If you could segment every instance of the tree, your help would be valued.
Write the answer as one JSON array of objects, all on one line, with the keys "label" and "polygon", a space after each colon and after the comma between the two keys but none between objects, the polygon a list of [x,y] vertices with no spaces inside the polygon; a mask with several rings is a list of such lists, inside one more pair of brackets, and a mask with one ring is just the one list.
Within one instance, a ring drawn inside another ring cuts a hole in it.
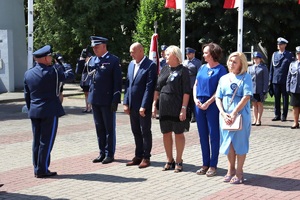
[{"label": "tree", "polygon": [[105,1],[103,0],[74,0],[70,1],[56,0],[50,0],[46,1],[40,0],[36,0],[34,5],[35,15],[34,43],[36,48],[48,43],[52,45],[55,51],[58,51],[64,55],[67,59],[75,64],[76,60],[79,56],[81,49],[87,47],[90,43],[89,37],[92,35],[97,35],[109,38],[108,47],[110,51],[120,57],[121,59],[128,58],[128,54],[124,54],[124,52],[128,52],[128,47],[130,44],[132,31],[129,27],[133,27],[130,19],[134,19],[135,13],[136,1],[116,0]]},{"label": "tree", "polygon": [[178,23],[180,27],[180,19],[178,20],[179,13],[174,10],[164,8],[165,1],[149,0],[140,0],[140,6],[138,10],[135,22],[136,24],[136,32],[133,33],[133,40],[141,43],[145,48],[145,53],[148,54],[151,40],[151,37],[154,32],[154,22],[157,21],[158,27],[157,34],[158,32],[158,40],[160,45],[164,44],[168,45],[172,44],[179,45],[179,29],[176,25]]}]

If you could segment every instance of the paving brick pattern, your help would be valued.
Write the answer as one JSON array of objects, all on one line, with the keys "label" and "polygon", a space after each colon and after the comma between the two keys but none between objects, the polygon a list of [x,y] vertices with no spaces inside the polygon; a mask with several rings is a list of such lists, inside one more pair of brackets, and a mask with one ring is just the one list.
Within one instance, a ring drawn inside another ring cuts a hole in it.
[{"label": "paving brick pattern", "polygon": [[32,133],[30,121],[25,114],[20,112],[25,102],[21,100],[15,101],[1,101],[2,93],[0,95],[0,182],[5,184],[0,190],[0,199],[58,199],[62,200],[101,199],[250,199],[300,199],[300,129],[292,130],[292,112],[289,113],[288,122],[272,122],[273,110],[265,109],[261,127],[252,127],[250,142],[250,151],[247,157],[244,170],[245,183],[240,185],[233,185],[221,182],[226,173],[227,161],[226,157],[220,153],[217,176],[210,178],[195,174],[196,170],[200,168],[202,158],[196,124],[191,124],[191,130],[186,135],[186,145],[184,153],[184,171],[180,173],[173,173],[173,171],[161,171],[166,160],[158,120],[152,119],[153,143],[151,166],[145,169],[139,169],[135,166],[126,168],[125,163],[132,159],[135,148],[129,122],[129,117],[122,112],[121,104],[117,113],[117,144],[115,162],[106,165],[91,163],[92,159],[98,156],[96,137],[92,114],[82,114],[81,111],[85,101],[77,96],[66,97],[63,104],[67,115],[60,118],[58,132],[52,153],[52,159],[50,170],[57,171],[59,175],[53,178],[43,179],[34,178],[31,156]]}]

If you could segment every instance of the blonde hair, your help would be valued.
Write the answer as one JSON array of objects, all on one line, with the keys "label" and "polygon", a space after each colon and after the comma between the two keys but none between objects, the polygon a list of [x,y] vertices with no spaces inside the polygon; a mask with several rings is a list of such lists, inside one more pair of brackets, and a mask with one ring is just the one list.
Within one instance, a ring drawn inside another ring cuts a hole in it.
[{"label": "blonde hair", "polygon": [[172,54],[176,56],[180,64],[182,63],[182,54],[180,50],[177,46],[173,45],[172,45],[168,47],[165,52],[171,53]]},{"label": "blonde hair", "polygon": [[[228,58],[227,63],[227,67],[229,64],[229,62],[232,57],[236,57],[240,59],[239,60],[241,61],[241,69],[239,75],[246,73],[248,68],[248,64],[247,59],[244,53],[238,52],[233,52],[235,53],[231,53]],[[231,72],[230,68],[229,71],[230,72]]]}]

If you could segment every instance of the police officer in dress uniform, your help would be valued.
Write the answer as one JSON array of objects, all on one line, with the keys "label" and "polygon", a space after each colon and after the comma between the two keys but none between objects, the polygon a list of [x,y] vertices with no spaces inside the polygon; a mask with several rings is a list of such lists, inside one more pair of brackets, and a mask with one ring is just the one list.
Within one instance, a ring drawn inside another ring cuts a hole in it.
[{"label": "police officer in dress uniform", "polygon": [[33,157],[34,173],[35,177],[40,178],[48,177],[57,175],[57,172],[53,172],[49,171],[50,160],[50,156],[52,148],[53,147],[58,125],[58,118],[65,114],[61,103],[59,99],[59,83],[67,80],[71,80],[74,78],[74,74],[71,68],[65,68],[64,66],[57,64],[52,65],[52,49],[50,45],[47,45],[32,53],[36,61],[35,66],[26,71],[24,77],[24,92],[26,104],[29,110],[28,115],[31,119],[33,135],[33,145],[32,149],[33,153]]},{"label": "police officer in dress uniform", "polygon": [[299,124],[300,104],[300,57],[300,46],[297,46],[296,49],[296,60],[292,62],[291,63],[289,67],[289,71],[288,73],[286,87],[287,87],[287,91],[290,95],[290,105],[293,106],[293,113],[294,123],[292,127],[291,125],[291,129],[295,129],[299,128]]},{"label": "police officer in dress uniform", "polygon": [[[195,54],[196,50],[192,48],[188,47],[186,49],[186,60],[184,60],[183,65],[189,69],[190,83],[191,87],[191,91],[193,91],[193,88],[198,70],[201,67],[202,63],[200,60],[195,57]],[[192,123],[196,121],[195,116],[195,104],[193,98],[190,98],[189,101],[189,107],[191,110],[191,115],[192,113],[191,120]]]},{"label": "police officer in dress uniform", "polygon": [[167,65],[165,57],[165,50],[166,50],[168,46],[166,45],[161,45],[161,51],[160,66],[160,70],[165,66]]},{"label": "police officer in dress uniform", "polygon": [[[275,117],[271,120],[274,121],[279,121],[277,120],[285,121],[288,113],[289,96],[286,90],[286,83],[289,66],[291,62],[293,59],[291,52],[285,50],[286,47],[288,42],[287,40],[281,37],[280,36],[277,40],[277,45],[278,51],[273,53],[270,68],[269,80],[273,87],[274,92],[275,104]],[[283,111],[281,114],[281,97],[282,95],[283,103]]]},{"label": "police officer in dress uniform", "polygon": [[93,160],[93,163],[97,163],[102,162],[102,164],[107,164],[113,162],[114,158],[116,142],[116,114],[118,103],[120,103],[122,84],[122,78],[119,58],[107,51],[107,45],[108,39],[103,37],[91,36],[90,38],[92,47],[95,55],[90,58],[87,64],[88,70],[93,77],[93,79],[89,89],[88,101],[92,106],[93,114],[96,130],[99,148],[100,152],[98,157]]}]

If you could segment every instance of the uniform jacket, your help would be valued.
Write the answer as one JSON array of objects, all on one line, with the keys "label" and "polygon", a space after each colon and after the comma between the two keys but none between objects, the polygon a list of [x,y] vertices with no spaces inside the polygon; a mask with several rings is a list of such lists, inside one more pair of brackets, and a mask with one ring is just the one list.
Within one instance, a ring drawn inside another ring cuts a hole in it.
[{"label": "uniform jacket", "polygon": [[279,53],[279,51],[275,52],[274,51],[271,62],[270,67],[269,81],[274,84],[286,84],[287,77],[289,66],[291,62],[293,59],[291,52],[287,51],[282,52],[284,53]]},{"label": "uniform jacket", "polygon": [[286,87],[287,92],[296,93],[300,93],[300,74],[299,76],[300,70],[300,65],[299,61],[295,61],[290,64],[290,65],[287,78]]},{"label": "uniform jacket", "polygon": [[252,77],[253,93],[256,94],[266,93],[268,92],[269,76],[268,70],[265,64],[261,63],[258,66],[254,65],[248,67],[248,72],[251,76]]},{"label": "uniform jacket", "polygon": [[90,86],[89,91],[88,102],[92,104],[96,104],[102,106],[109,106],[113,103],[120,103],[122,84],[122,77],[121,70],[119,62],[119,58],[112,54],[108,53],[103,57],[92,56],[88,63],[88,68],[89,72],[94,71],[93,79]]},{"label": "uniform jacket", "polygon": [[191,88],[193,88],[196,78],[197,73],[202,64],[202,63],[199,59],[195,58],[194,57],[191,61],[187,60],[186,59],[183,63],[183,66],[187,67],[189,69],[190,83]]},{"label": "uniform jacket", "polygon": [[[65,69],[63,66],[56,64],[52,66],[48,66],[41,64],[37,63],[34,67],[25,72],[24,79],[24,92],[26,104],[29,111],[28,114],[30,118],[44,118],[56,116],[61,116],[65,114],[62,106],[58,96],[59,94],[59,83],[67,80],[71,80],[74,78],[74,74],[71,69],[65,71]],[[63,70],[60,69],[63,68]]]},{"label": "uniform jacket", "polygon": [[134,61],[131,61],[128,67],[127,81],[126,86],[126,92],[124,98],[123,104],[125,105],[129,105],[130,109],[133,109],[138,111],[141,107],[147,109],[151,109],[153,99],[154,91],[156,85],[157,75],[157,67],[155,63],[151,60],[149,58],[145,57],[139,68],[135,77],[134,76],[134,70],[135,66]]}]

